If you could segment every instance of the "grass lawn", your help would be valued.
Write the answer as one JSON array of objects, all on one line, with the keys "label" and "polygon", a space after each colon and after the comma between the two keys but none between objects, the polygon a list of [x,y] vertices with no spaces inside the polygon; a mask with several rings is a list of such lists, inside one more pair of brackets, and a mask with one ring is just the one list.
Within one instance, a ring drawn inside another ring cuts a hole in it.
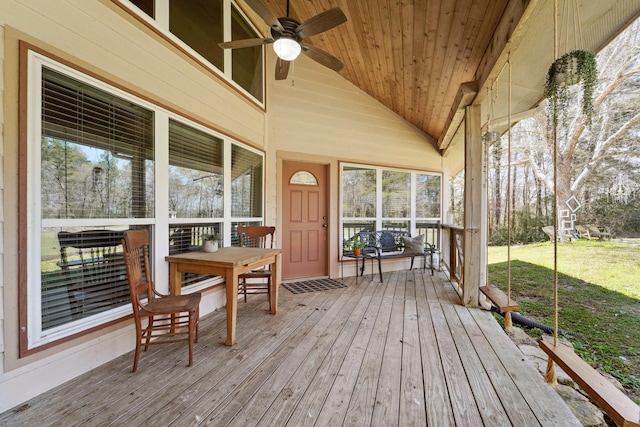
[{"label": "grass lawn", "polygon": [[[586,361],[616,377],[635,401],[640,400],[640,241],[627,244],[616,241],[581,241],[558,243],[559,328],[576,333],[569,338],[576,350]],[[550,242],[521,246],[512,246],[510,251],[511,265],[511,296],[521,304],[521,314],[535,321],[552,326],[554,321],[553,265],[553,246]],[[489,282],[506,291],[507,285],[507,247],[489,247]]]}]

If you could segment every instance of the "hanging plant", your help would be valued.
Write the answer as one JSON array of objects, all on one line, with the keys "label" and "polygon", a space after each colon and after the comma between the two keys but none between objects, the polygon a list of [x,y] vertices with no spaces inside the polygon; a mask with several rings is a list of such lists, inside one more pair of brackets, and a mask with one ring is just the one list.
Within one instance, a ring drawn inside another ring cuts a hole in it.
[{"label": "hanging plant", "polygon": [[593,52],[581,50],[574,50],[564,55],[553,63],[548,70],[544,93],[549,101],[549,108],[548,117],[550,125],[557,126],[558,112],[566,110],[569,100],[569,87],[580,82],[582,83],[582,112],[586,117],[587,121],[590,125],[593,112],[593,94],[597,81],[597,66],[595,56]]}]

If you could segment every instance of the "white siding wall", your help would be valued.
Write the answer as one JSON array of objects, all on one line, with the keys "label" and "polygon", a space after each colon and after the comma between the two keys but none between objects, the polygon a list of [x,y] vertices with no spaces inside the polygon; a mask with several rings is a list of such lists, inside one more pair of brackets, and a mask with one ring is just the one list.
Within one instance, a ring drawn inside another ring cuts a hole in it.
[{"label": "white siding wall", "polygon": [[[3,65],[0,69],[0,91],[3,101],[0,105],[0,155],[5,169],[0,171],[0,187],[4,195],[0,202],[0,303],[0,413],[132,349],[135,340],[132,325],[118,325],[18,360],[17,265],[17,153],[18,131],[17,122],[18,40],[24,40],[143,96],[174,109],[244,142],[266,149],[266,217],[268,224],[277,221],[278,170],[282,158],[320,161],[331,165],[331,188],[332,230],[336,228],[338,199],[337,165],[340,160],[435,170],[441,170],[440,158],[423,134],[335,73],[319,66],[307,58],[300,58],[292,69],[294,81],[273,82],[273,55],[269,49],[267,71],[268,89],[267,115],[191,60],[146,29],[107,0],[0,0],[0,55]],[[221,292],[206,297],[203,313],[223,304]],[[332,253],[332,277],[338,270],[336,255]]]}]

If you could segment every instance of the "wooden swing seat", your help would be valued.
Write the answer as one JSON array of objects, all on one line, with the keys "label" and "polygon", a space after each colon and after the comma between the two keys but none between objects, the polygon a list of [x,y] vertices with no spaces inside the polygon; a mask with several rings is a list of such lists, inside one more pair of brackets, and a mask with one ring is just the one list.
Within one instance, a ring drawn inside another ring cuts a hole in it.
[{"label": "wooden swing seat", "polygon": [[636,404],[632,400],[575,353],[571,348],[560,344],[556,346],[543,340],[539,340],[539,347],[554,361],[586,392],[601,409],[605,411],[619,427],[640,427],[640,407]]},{"label": "wooden swing seat", "polygon": [[520,310],[519,303],[508,297],[503,291],[498,288],[494,286],[483,286],[479,288],[482,293],[496,306],[501,313],[507,313],[512,311],[516,311]]}]

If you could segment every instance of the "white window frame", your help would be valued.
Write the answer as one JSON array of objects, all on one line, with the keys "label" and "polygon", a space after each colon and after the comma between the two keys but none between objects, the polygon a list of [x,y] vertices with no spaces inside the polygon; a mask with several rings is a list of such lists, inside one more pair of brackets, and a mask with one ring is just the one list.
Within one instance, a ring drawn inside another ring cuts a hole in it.
[{"label": "white window frame", "polygon": [[[437,172],[377,166],[373,165],[354,163],[340,162],[340,185],[341,189],[340,206],[340,222],[341,242],[346,238],[343,234],[345,221],[364,221],[375,220],[375,230],[382,230],[383,223],[390,220],[405,221],[409,222],[409,231],[413,237],[417,234],[417,223],[420,221],[441,221],[442,213],[443,183],[442,185],[443,176],[442,173]],[[354,167],[376,171],[376,216],[363,218],[359,217],[344,217],[342,190],[344,167]],[[411,185],[410,202],[410,215],[407,217],[398,217],[390,218],[382,216],[383,197],[382,184],[382,179],[383,171],[396,171],[410,174]],[[417,175],[432,175],[440,177],[440,216],[436,217],[417,217],[415,207],[417,198],[416,195],[416,180]]]},{"label": "white window frame", "polygon": [[[224,50],[224,70],[220,70],[179,38],[169,31],[169,0],[155,0],[156,19],[150,17],[128,0],[112,0],[128,10],[130,13],[134,14],[165,37],[182,49],[207,69],[223,79],[257,105],[264,109],[266,104],[266,75],[265,71],[266,59],[266,51],[263,46],[262,64],[263,70],[262,87],[263,101],[259,100],[232,79],[232,56],[231,49]],[[258,35],[262,34],[260,31],[247,16],[239,5],[234,0],[223,0],[224,40],[231,40],[231,8],[232,4],[242,16],[246,22]]]},{"label": "white window frame", "polygon": [[[262,194],[265,195],[265,156],[263,152],[160,107],[64,64],[59,63],[43,54],[29,50],[27,54],[27,181],[26,246],[27,280],[26,284],[27,298],[27,349],[32,350],[55,341],[86,331],[122,317],[132,312],[131,304],[127,304],[89,317],[77,320],[43,331],[41,312],[41,229],[49,227],[135,226],[152,226],[154,246],[150,248],[154,266],[165,265],[164,257],[168,254],[169,224],[181,222],[223,222],[224,245],[231,246],[231,228],[234,221],[264,221],[264,199],[262,205],[262,217],[230,218],[231,192],[231,146],[236,145],[260,155],[263,163]],[[41,219],[41,153],[42,127],[41,117],[42,107],[42,70],[44,66],[77,80],[153,111],[154,115],[154,144],[155,216],[150,218],[82,219]],[[158,173],[158,171],[167,171],[169,166],[168,133],[170,118],[224,140],[224,218],[182,219],[170,218],[168,198],[168,173]],[[168,268],[154,268],[155,281],[161,291],[168,292]],[[214,278],[183,288],[187,292],[193,292],[223,281],[223,278]]]}]

